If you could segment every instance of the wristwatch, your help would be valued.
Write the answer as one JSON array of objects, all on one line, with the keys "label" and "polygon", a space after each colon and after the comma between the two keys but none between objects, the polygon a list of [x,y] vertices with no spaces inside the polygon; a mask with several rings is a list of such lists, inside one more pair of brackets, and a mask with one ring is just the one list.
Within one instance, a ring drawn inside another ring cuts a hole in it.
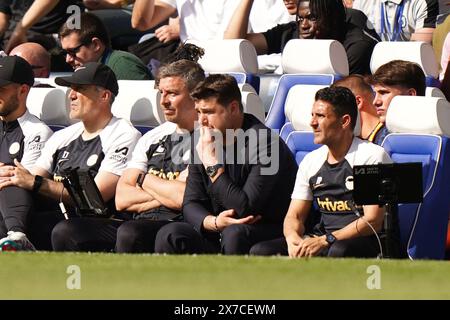
[{"label": "wristwatch", "polygon": [[41,187],[43,182],[43,177],[39,175],[35,175],[34,180],[34,182],[32,188],[32,193],[37,193]]},{"label": "wristwatch", "polygon": [[223,167],[223,164],[218,164],[211,166],[207,166],[206,168],[206,172],[209,177],[212,178],[216,175],[219,169],[219,168]]},{"label": "wristwatch", "polygon": [[331,233],[327,233],[326,236],[325,241],[326,239],[326,241],[330,246],[337,240],[335,236]]}]

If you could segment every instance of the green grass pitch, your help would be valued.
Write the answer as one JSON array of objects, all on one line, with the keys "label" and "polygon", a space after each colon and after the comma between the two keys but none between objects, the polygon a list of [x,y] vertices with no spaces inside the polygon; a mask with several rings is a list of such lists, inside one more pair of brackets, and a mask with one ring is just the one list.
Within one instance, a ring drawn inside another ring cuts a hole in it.
[{"label": "green grass pitch", "polygon": [[[294,260],[278,257],[265,258],[257,257],[227,257],[218,255],[190,256],[126,255],[113,254],[64,253],[4,253],[0,254],[0,299],[203,299],[391,299],[450,299],[450,261],[369,260],[359,259],[329,259],[317,258],[306,260]],[[77,266],[74,270],[68,266]]]}]

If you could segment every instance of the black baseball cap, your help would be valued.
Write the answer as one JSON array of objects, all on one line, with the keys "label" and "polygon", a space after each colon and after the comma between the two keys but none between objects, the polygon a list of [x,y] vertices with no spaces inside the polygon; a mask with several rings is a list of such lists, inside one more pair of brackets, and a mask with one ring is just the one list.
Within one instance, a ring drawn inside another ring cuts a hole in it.
[{"label": "black baseball cap", "polygon": [[27,61],[22,58],[18,56],[5,56],[0,58],[0,87],[3,86],[14,83],[21,84],[26,84],[33,87],[34,81],[34,74],[31,65]]},{"label": "black baseball cap", "polygon": [[113,71],[107,66],[103,64],[96,62],[90,62],[75,70],[75,71],[71,76],[65,77],[55,77],[55,83],[61,86],[69,87],[72,85],[94,85],[102,87],[111,91],[115,95],[117,96],[119,89],[117,80],[115,75]]}]

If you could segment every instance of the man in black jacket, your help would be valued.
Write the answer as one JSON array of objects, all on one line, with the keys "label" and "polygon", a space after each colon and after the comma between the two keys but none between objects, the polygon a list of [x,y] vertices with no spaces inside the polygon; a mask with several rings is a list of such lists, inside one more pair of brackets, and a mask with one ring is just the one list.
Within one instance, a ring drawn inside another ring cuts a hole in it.
[{"label": "man in black jacket", "polygon": [[226,75],[211,75],[195,88],[191,95],[195,102],[200,124],[199,137],[195,152],[191,158],[194,163],[190,165],[183,203],[183,212],[185,221],[168,224],[159,231],[156,238],[155,251],[161,253],[208,253],[221,252],[225,254],[247,254],[255,243],[265,240],[273,239],[282,234],[282,222],[288,206],[295,179],[296,163],[290,151],[284,142],[253,116],[243,113],[240,91],[234,78]]}]

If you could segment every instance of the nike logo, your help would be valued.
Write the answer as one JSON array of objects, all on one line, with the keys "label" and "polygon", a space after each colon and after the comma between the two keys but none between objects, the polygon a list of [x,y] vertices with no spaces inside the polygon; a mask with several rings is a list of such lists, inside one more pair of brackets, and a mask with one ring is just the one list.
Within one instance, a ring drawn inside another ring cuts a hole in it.
[{"label": "nike logo", "polygon": [[313,191],[314,190],[321,187],[325,186],[325,183],[321,183],[317,184],[314,184],[312,187]]}]

